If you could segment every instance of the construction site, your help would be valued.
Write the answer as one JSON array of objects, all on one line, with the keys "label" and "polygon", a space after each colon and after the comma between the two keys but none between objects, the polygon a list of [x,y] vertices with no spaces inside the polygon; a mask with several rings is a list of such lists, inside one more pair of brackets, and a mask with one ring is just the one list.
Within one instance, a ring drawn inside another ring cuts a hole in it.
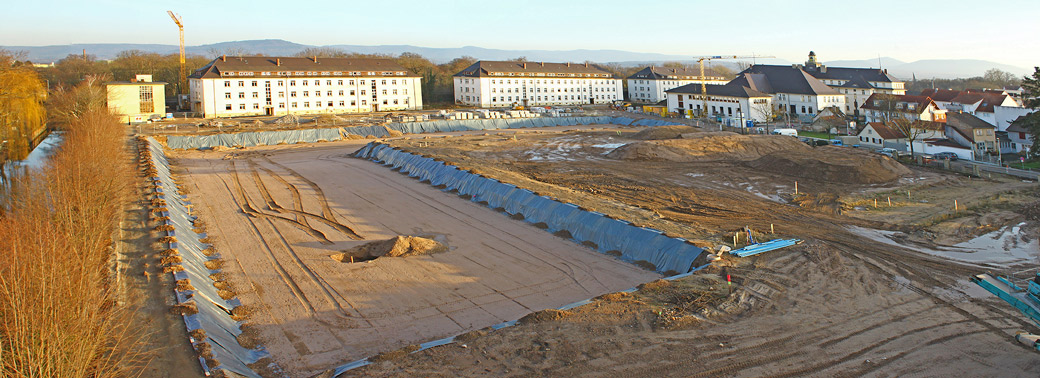
[{"label": "construction site", "polygon": [[[970,280],[977,273],[1015,275],[1040,263],[1040,185],[999,174],[969,175],[904,164],[867,150],[833,146],[812,147],[783,135],[744,135],[613,115],[598,117],[416,122],[358,128],[291,130],[232,134],[159,136],[142,139],[162,202],[159,220],[169,225],[168,248],[179,250],[178,299],[188,329],[207,372],[262,377],[402,376],[580,376],[613,374],[647,376],[884,376],[925,375],[1018,376],[1040,374],[1035,349],[1015,342],[1016,331],[1035,332],[1038,325]],[[741,254],[768,241],[791,241],[779,249]],[[191,291],[179,279],[191,279]]]}]

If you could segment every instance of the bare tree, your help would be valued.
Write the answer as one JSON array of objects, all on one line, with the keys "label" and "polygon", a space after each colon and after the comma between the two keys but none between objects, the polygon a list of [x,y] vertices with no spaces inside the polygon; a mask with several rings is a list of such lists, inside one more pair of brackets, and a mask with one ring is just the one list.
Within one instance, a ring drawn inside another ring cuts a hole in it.
[{"label": "bare tree", "polygon": [[340,49],[329,47],[309,47],[294,55],[297,57],[315,57],[313,56],[324,58],[343,58],[348,57],[349,53]]},{"label": "bare tree", "polygon": [[934,131],[928,127],[934,127],[932,123],[921,120],[917,112],[921,109],[910,110],[908,104],[900,102],[898,97],[894,95],[882,94],[876,96],[874,104],[872,104],[874,111],[879,112],[882,123],[889,127],[902,133],[905,137],[907,141],[910,155],[914,156],[914,150],[913,143],[921,138],[921,137]]}]

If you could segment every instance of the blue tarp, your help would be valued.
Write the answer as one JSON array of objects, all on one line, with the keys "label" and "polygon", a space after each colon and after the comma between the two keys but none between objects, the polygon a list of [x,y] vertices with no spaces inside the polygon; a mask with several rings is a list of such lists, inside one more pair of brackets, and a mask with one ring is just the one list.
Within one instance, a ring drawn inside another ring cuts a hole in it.
[{"label": "blue tarp", "polygon": [[582,210],[572,204],[562,203],[546,197],[539,196],[528,190],[477,175],[432,159],[400,151],[383,144],[371,143],[358,151],[355,156],[384,163],[420,180],[426,181],[435,186],[444,185],[447,190],[456,189],[461,195],[471,195],[474,202],[486,202],[490,208],[503,208],[508,214],[522,214],[528,223],[546,223],[549,232],[566,230],[578,241],[595,243],[599,252],[620,251],[623,259],[630,261],[644,260],[653,264],[659,272],[670,271],[681,273],[691,271],[693,262],[704,251],[682,239],[664,236],[660,231],[634,226],[627,222],[609,218],[602,214]]},{"label": "blue tarp", "polygon": [[656,126],[675,125],[676,123],[664,120],[641,119],[637,120],[625,117],[599,117],[564,117],[556,118],[548,117],[513,119],[448,120],[405,123],[392,123],[385,126],[368,126],[280,131],[247,132],[228,134],[204,135],[172,135],[167,137],[167,147],[174,149],[191,149],[210,148],[218,146],[229,147],[251,147],[261,145],[308,143],[339,140],[343,135],[372,136],[379,138],[390,137],[390,130],[413,134],[439,132],[566,126],[596,124],[611,124],[627,126]]}]

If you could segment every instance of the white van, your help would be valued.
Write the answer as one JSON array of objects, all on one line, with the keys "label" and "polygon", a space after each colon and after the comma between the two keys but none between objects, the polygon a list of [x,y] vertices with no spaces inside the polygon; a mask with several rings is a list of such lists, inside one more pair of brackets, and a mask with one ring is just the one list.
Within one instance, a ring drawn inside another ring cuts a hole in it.
[{"label": "white van", "polygon": [[774,129],[771,134],[778,135],[783,135],[797,137],[798,135],[797,131],[796,129],[786,128],[782,128],[778,129]]}]

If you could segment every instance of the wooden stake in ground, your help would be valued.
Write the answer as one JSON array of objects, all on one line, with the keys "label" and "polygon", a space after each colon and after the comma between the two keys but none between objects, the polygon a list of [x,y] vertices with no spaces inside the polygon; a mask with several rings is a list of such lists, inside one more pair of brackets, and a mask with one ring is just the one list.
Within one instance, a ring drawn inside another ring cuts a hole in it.
[{"label": "wooden stake in ground", "polygon": [[911,200],[911,191],[909,190],[907,190],[908,201]]},{"label": "wooden stake in ground", "polygon": [[958,200],[955,199],[955,211],[958,211],[959,209]]},{"label": "wooden stake in ground", "polygon": [[878,207],[877,203],[877,199],[875,197],[874,202],[874,208],[877,208]]},{"label": "wooden stake in ground", "polygon": [[774,226],[771,222],[770,227],[770,232],[771,234],[775,234],[774,230]]},{"label": "wooden stake in ground", "polygon": [[891,197],[888,197],[888,206],[892,206],[892,204]]},{"label": "wooden stake in ground", "polygon": [[797,194],[799,193],[798,188],[798,183],[799,182],[795,181],[794,186],[794,193]]}]

